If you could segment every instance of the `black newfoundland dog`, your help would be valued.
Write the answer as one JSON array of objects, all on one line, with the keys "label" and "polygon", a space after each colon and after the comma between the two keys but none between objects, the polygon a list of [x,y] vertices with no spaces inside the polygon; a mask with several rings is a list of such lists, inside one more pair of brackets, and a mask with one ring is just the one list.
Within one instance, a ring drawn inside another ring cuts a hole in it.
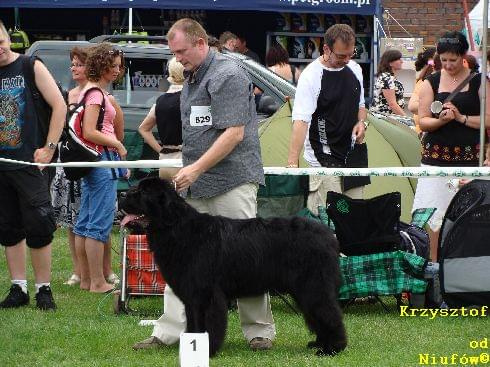
[{"label": "black newfoundland dog", "polygon": [[130,189],[120,205],[127,214],[142,215],[148,220],[147,237],[157,263],[165,279],[185,306],[188,332],[208,332],[210,341],[210,356],[214,355],[223,343],[227,325],[227,307],[229,299],[259,295],[272,290],[290,294],[303,314],[308,327],[316,336],[316,340],[309,343],[310,347],[318,348],[317,355],[334,355],[346,347],[347,341],[340,308],[337,299],[340,276],[338,258],[338,243],[330,230],[324,225],[298,217],[262,219],[247,219],[239,220],[199,213],[174,191],[168,182],[155,178],[142,180],[139,185]]}]

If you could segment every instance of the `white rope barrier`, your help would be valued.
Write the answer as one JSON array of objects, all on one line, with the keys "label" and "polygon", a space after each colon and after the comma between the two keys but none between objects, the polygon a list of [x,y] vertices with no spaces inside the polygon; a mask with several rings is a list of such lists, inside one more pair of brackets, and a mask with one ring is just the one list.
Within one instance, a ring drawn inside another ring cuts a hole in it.
[{"label": "white rope barrier", "polygon": [[[471,178],[486,177],[490,177],[490,167],[400,167],[356,168],[326,168],[322,167],[314,168],[296,168],[274,167],[264,167],[264,174],[287,175],[314,175],[337,176],[369,176],[392,177],[410,177],[414,178],[425,177]],[[11,163],[25,165],[43,166],[66,167],[88,167],[111,168],[157,168],[182,167],[182,161],[178,159],[150,160],[122,161],[77,162],[63,163],[55,163],[45,164],[26,162],[0,158],[0,162]]]}]

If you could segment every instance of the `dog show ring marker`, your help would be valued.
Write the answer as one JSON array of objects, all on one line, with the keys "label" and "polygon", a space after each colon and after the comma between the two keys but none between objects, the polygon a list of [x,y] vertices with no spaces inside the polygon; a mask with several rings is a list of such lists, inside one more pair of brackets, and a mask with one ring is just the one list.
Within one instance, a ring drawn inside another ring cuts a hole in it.
[{"label": "dog show ring marker", "polygon": [[180,367],[209,367],[209,336],[207,332],[203,333],[182,333],[180,336],[179,353]]}]

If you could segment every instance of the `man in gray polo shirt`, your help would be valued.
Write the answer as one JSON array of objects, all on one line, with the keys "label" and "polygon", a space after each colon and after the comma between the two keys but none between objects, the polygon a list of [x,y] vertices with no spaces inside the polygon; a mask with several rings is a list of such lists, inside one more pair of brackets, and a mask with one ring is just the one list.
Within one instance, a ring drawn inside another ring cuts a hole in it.
[{"label": "man in gray polo shirt", "polygon": [[[186,193],[188,203],[201,212],[240,219],[256,217],[256,197],[259,184],[265,184],[258,135],[258,128],[255,121],[255,105],[253,93],[253,86],[247,74],[234,62],[226,58],[208,47],[206,33],[200,24],[191,19],[181,19],[172,26],[168,33],[169,45],[177,60],[183,64],[188,75],[181,94],[181,111],[183,134],[183,167],[174,178],[177,190]],[[257,297],[243,298],[237,300],[243,333],[252,349],[270,349],[275,335],[275,327],[270,307],[269,294]],[[176,343],[179,339],[180,333],[186,330],[186,320],[184,306],[167,285],[165,290],[164,305],[165,312],[156,323],[151,337],[134,345],[133,349],[147,349]]]}]

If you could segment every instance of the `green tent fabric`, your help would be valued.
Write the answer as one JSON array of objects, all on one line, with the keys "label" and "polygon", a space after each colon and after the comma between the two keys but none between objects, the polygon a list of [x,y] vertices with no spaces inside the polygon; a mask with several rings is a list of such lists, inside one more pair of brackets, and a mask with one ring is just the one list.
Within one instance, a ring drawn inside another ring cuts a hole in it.
[{"label": "green tent fabric", "polygon": [[[366,140],[368,147],[370,167],[382,167],[419,166],[420,162],[420,144],[417,134],[410,128],[395,121],[379,119],[369,114],[370,125],[366,134]],[[292,126],[291,121],[292,104],[288,101],[271,117],[260,124],[259,129],[259,135],[262,152],[263,167],[280,167],[286,165]],[[366,187],[365,196],[368,198],[395,191],[401,192],[402,198],[402,220],[410,222],[412,205],[415,189],[415,180],[398,177],[371,177],[372,183]],[[259,215],[262,215],[261,209],[268,200],[266,193],[262,189],[259,193]],[[308,167],[303,159],[301,153],[300,167]],[[267,214],[273,214],[274,210],[270,209]],[[283,214],[276,211],[276,215]],[[291,188],[298,187],[293,184]],[[293,190],[289,195],[294,195]],[[291,211],[286,214],[293,214]]]}]

